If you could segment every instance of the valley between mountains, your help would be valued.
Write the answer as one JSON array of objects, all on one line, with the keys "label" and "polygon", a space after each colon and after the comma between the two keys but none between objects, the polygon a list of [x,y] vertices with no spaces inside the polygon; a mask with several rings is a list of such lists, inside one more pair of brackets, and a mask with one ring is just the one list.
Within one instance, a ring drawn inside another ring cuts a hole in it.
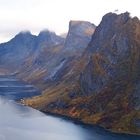
[{"label": "valley between mountains", "polygon": [[70,21],[69,26],[69,30],[66,36],[59,36],[48,30],[41,31],[38,36],[33,35],[28,31],[19,33],[12,39],[8,42],[0,44],[0,75],[12,75],[35,86],[43,92],[40,95],[20,100],[24,105],[28,105],[41,111],[62,115],[76,119],[88,124],[96,124],[112,131],[120,133],[140,134],[140,20],[136,17],[131,18],[128,12],[127,12],[122,14],[110,13],[104,15],[101,22],[97,27],[92,23],[85,21]]}]

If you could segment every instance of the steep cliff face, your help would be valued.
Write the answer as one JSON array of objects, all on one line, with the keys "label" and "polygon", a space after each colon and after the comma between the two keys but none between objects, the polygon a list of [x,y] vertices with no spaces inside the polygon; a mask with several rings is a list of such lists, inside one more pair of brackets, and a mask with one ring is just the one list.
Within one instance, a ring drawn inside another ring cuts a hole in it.
[{"label": "steep cliff face", "polygon": [[96,27],[95,25],[90,23],[91,22],[83,21],[70,21],[69,25],[69,29],[67,37],[65,43],[65,50],[69,50],[73,52],[74,53],[79,53],[84,50],[87,46],[89,42],[91,39],[91,37],[94,32]]},{"label": "steep cliff face", "polygon": [[[98,93],[103,89],[106,87],[107,89],[108,84],[118,82],[116,83],[121,82],[121,80],[129,82],[133,82],[134,79],[134,81],[138,78],[139,64],[139,33],[140,35],[139,20],[136,18],[130,18],[128,13],[126,13],[119,15],[109,13],[104,17],[101,23],[97,29],[95,34],[94,34],[91,42],[86,51],[86,56],[87,54],[90,58],[89,63],[85,69],[85,70],[81,76],[81,86],[84,92],[91,93],[93,92]],[[91,90],[87,92],[86,88]]]},{"label": "steep cliff face", "polygon": [[139,125],[140,119],[140,96],[139,92],[140,86],[140,23],[139,19],[135,17],[131,18],[127,12],[122,14],[118,15],[114,13],[110,13],[104,16],[100,24],[96,29],[91,41],[81,57],[76,60],[71,62],[71,71],[66,72],[59,84],[53,85],[45,90],[43,95],[24,101],[25,104],[32,106],[43,111],[56,113],[80,119],[84,122],[92,124],[98,124],[104,127],[117,132],[132,133],[136,133],[140,134],[140,129]]},{"label": "steep cliff face", "polygon": [[92,40],[86,51],[86,56],[87,54],[90,58],[89,62],[81,75],[80,79],[80,83],[81,91],[90,95],[96,95],[92,102],[96,113],[103,113],[102,117],[98,121],[97,123],[109,128],[119,131],[123,130],[133,132],[137,131],[139,134],[139,128],[134,124],[135,120],[139,119],[139,103],[140,105],[139,98],[139,90],[140,68],[139,64],[140,60],[140,21],[135,17],[131,19],[128,13],[118,15],[110,13],[104,16],[102,21],[98,28],[93,36]]}]

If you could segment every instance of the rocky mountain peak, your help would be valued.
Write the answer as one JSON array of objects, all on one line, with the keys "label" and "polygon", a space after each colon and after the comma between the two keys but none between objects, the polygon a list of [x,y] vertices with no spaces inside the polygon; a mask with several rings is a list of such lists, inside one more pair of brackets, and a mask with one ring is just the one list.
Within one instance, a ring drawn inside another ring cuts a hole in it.
[{"label": "rocky mountain peak", "polygon": [[115,19],[119,20],[120,23],[124,23],[128,21],[130,18],[130,13],[128,12],[123,13],[119,14],[114,13],[110,12],[111,13],[107,13],[107,14],[103,16],[102,21],[103,23],[103,21],[106,22],[109,20],[110,21],[117,20]]},{"label": "rocky mountain peak", "polygon": [[31,42],[30,41],[35,39],[37,37],[34,35],[32,35],[30,31],[22,31],[18,33],[11,41],[15,42],[15,43],[19,42],[20,43],[21,41],[21,45],[23,43]]},{"label": "rocky mountain peak", "polygon": [[[91,53],[95,51],[95,50],[99,50],[99,47],[103,47],[103,43],[104,44],[104,48],[107,42],[113,42],[110,40],[115,40],[113,39],[117,38],[118,34],[122,35],[124,39],[124,35],[125,37],[125,39],[132,36],[134,37],[136,35],[136,31],[138,34],[140,30],[140,23],[138,18],[137,17],[131,18],[129,13],[127,12],[120,14],[117,15],[116,13],[109,13],[104,16],[103,17],[101,22],[97,28],[96,28],[95,32],[92,37],[90,44],[87,49],[89,54],[90,53]],[[133,36],[132,34],[133,32]]]},{"label": "rocky mountain peak", "polygon": [[35,35],[32,35],[30,31],[22,31],[18,33],[15,37],[21,37],[28,36],[26,37],[33,36]]},{"label": "rocky mountain peak", "polygon": [[55,36],[55,33],[50,31],[46,29],[47,30],[44,30],[40,31],[39,35],[37,36],[46,36],[44,37],[48,36],[51,36],[53,33]]},{"label": "rocky mountain peak", "polygon": [[93,33],[96,27],[95,25],[87,21],[81,21],[71,20],[69,23],[69,33],[71,33],[81,36],[84,34],[84,35],[91,36]]},{"label": "rocky mountain peak", "polygon": [[64,38],[63,38],[60,36],[56,35],[56,33],[54,32],[52,32],[48,30],[43,30],[39,33],[38,38],[38,42],[42,42],[40,43],[43,44],[46,46],[53,46],[64,42]]},{"label": "rocky mountain peak", "polygon": [[91,37],[94,32],[96,27],[95,26],[95,25],[89,22],[85,21],[73,21],[73,20],[69,22],[69,29],[66,39],[65,44],[65,48],[67,48],[67,50],[72,50],[76,52],[76,50],[81,51],[85,48],[86,48],[91,39]]}]

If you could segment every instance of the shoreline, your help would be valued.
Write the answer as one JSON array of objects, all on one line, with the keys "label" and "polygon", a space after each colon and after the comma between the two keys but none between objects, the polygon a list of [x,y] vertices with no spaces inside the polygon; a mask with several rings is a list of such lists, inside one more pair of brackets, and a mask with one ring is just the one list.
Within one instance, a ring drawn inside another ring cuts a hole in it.
[{"label": "shoreline", "polygon": [[60,114],[47,111],[45,111],[39,110],[30,106],[28,106],[24,104],[21,104],[28,107],[30,107],[39,111],[45,114],[46,115],[52,116],[55,117],[66,120],[67,121],[69,121],[75,124],[80,125],[84,127],[91,128],[91,129],[95,129],[95,127],[102,130],[103,131],[107,133],[118,134],[118,135],[131,136],[136,136],[140,137],[140,134],[134,133],[120,132],[114,131],[110,129],[108,129],[100,125],[96,124],[92,124],[86,123],[82,121],[77,118],[72,118],[72,117]]},{"label": "shoreline", "polygon": [[120,132],[114,131],[110,129],[108,129],[100,125],[96,124],[92,124],[86,123],[78,119],[74,118],[64,115],[50,112],[46,112],[39,110],[41,112],[47,115],[56,117],[69,121],[74,123],[75,124],[81,125],[86,127],[95,128],[95,127],[104,130],[102,131],[106,131],[108,133],[116,134],[120,135],[135,136],[140,136],[140,134],[134,133]]},{"label": "shoreline", "polygon": [[121,131],[115,131],[111,129],[108,129],[101,125],[97,124],[83,122],[81,119],[77,118],[73,118],[73,117],[61,114],[60,115],[58,111],[58,113],[54,113],[50,111],[44,111],[40,109],[37,109],[32,106],[30,106],[21,102],[21,100],[25,100],[27,98],[20,98],[22,99],[14,100],[14,101],[19,104],[25,106],[35,109],[45,114],[46,115],[48,115],[60,118],[71,122],[75,124],[80,125],[86,128],[86,127],[89,128],[93,129],[94,128],[95,130],[95,127],[102,130],[103,131],[109,133],[121,135],[132,136],[139,136],[140,138],[140,134],[138,133],[133,133],[125,131],[119,132]]}]

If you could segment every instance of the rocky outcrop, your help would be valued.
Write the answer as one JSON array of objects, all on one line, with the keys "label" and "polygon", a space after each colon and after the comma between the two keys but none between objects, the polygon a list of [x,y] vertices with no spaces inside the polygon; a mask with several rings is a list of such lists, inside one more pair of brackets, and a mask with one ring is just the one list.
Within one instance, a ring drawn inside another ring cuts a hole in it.
[{"label": "rocky outcrop", "polygon": [[76,52],[78,56],[80,53],[81,55],[81,53],[87,46],[91,39],[92,35],[94,32],[96,27],[95,25],[90,23],[91,22],[83,21],[70,21],[69,26],[69,30],[66,38],[65,45],[65,50],[63,51],[69,51],[75,54]]},{"label": "rocky outcrop", "polygon": [[65,40],[63,40],[65,39],[57,35],[53,32],[51,32],[48,30],[44,30],[40,32],[37,38],[38,44],[38,46],[42,47],[46,47],[58,45],[62,43],[64,43]]}]

